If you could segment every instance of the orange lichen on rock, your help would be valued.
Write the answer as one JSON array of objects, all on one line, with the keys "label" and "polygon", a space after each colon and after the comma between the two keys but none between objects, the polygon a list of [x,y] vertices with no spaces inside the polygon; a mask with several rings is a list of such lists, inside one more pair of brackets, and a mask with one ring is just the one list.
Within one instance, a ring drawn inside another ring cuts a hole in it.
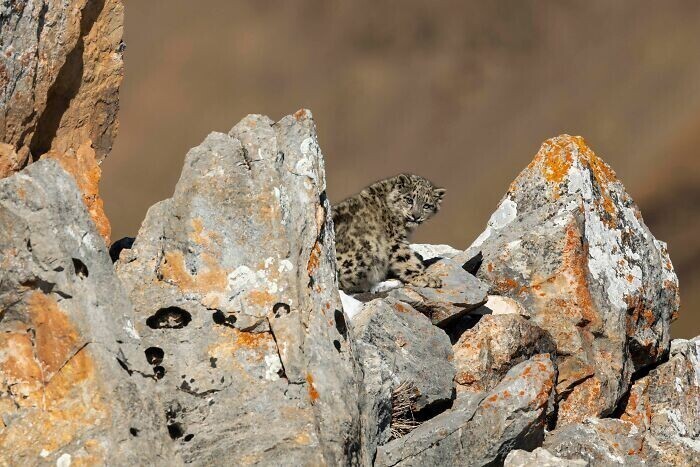
[{"label": "orange lichen on rock", "polygon": [[72,175],[82,195],[83,201],[99,233],[104,238],[106,245],[110,244],[111,226],[104,210],[103,202],[99,194],[99,182],[101,178],[101,170],[90,141],[87,141],[75,150],[70,150],[66,152],[60,152],[52,150],[42,156],[42,158],[55,159],[65,171]]},{"label": "orange lichen on rock", "polygon": [[590,417],[598,417],[602,415],[601,410],[604,406],[604,402],[600,400],[601,394],[601,382],[597,377],[593,376],[575,387],[569,396],[560,402],[558,420],[559,425],[581,422]]},{"label": "orange lichen on rock", "polygon": [[[7,333],[0,339],[0,343],[5,350],[4,358],[0,359],[0,381],[13,387],[6,397],[13,399],[16,409],[21,411],[22,416],[16,418],[0,432],[0,453],[7,451],[11,445],[13,458],[34,458],[38,452],[44,450],[50,453],[71,442],[76,438],[104,423],[110,423],[111,410],[107,404],[104,389],[99,384],[93,360],[87,348],[80,345],[78,332],[53,297],[34,291],[26,301],[26,311],[32,331],[25,334],[17,332]],[[4,396],[0,401],[0,408],[9,406],[3,403]]]},{"label": "orange lichen on rock", "polygon": [[314,402],[319,398],[319,394],[315,388],[313,376],[309,373],[307,373],[306,378],[306,379],[308,386],[307,385],[309,396],[311,401]]},{"label": "orange lichen on rock", "polygon": [[205,267],[193,274],[187,270],[184,257],[182,251],[173,250],[165,252],[163,261],[159,268],[159,272],[164,280],[175,285],[185,292],[196,292],[204,294],[211,292],[220,292],[225,290],[228,282],[228,275],[227,271],[223,269],[211,255],[203,253],[202,257]]},{"label": "orange lichen on rock", "polygon": [[320,257],[322,253],[320,243],[316,242],[310,254],[309,260],[307,264],[307,272],[311,277],[318,268],[320,263]]}]

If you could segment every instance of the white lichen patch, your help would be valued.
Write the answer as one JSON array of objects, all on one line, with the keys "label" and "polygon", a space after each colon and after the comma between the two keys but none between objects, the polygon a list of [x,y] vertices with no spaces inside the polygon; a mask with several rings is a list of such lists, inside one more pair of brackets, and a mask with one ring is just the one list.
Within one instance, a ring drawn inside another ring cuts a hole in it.
[{"label": "white lichen patch", "polygon": [[[569,194],[579,196],[583,202],[585,222],[585,236],[588,243],[589,253],[588,268],[592,278],[604,286],[610,303],[618,310],[626,310],[628,306],[627,299],[640,293],[643,283],[642,269],[629,261],[639,257],[637,252],[632,250],[628,242],[623,241],[623,232],[621,228],[613,228],[601,218],[603,208],[598,205],[598,200],[594,199],[593,179],[589,168],[582,166],[578,158],[574,158],[567,174]],[[628,222],[632,231],[627,233],[646,237],[646,232],[630,208],[616,205],[625,219],[635,219]],[[578,204],[570,203],[573,209]]]},{"label": "white lichen patch", "polygon": [[131,337],[135,339],[140,339],[140,336],[133,325],[133,324],[130,319],[127,319],[124,327],[123,328],[126,333]]},{"label": "white lichen patch", "polygon": [[57,459],[56,463],[56,467],[70,467],[72,462],[72,458],[70,454],[64,453]]},{"label": "white lichen patch", "polygon": [[264,376],[266,380],[274,381],[280,379],[279,373],[282,369],[282,364],[280,359],[278,355],[272,354],[267,354],[264,356],[265,366],[265,374]]}]

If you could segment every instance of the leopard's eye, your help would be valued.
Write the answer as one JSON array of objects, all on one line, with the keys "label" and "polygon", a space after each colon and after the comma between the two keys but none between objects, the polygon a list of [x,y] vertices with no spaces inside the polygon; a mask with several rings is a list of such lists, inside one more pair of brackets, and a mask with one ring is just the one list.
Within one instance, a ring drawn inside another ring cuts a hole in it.
[{"label": "leopard's eye", "polygon": [[431,204],[426,204],[428,203],[424,204],[424,209],[430,210],[434,208],[435,207]]},{"label": "leopard's eye", "polygon": [[404,198],[405,202],[409,205],[412,205],[413,203],[413,198],[409,196],[407,196]]}]

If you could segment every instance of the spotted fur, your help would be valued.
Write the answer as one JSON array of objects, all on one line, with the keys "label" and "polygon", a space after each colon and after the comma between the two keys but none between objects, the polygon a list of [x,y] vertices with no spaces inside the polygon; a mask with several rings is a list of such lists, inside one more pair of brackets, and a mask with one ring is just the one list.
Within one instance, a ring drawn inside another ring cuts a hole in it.
[{"label": "spotted fur", "polygon": [[347,292],[359,292],[368,291],[375,284],[391,277],[397,278],[406,283],[424,287],[441,287],[441,280],[427,273],[422,261],[409,247],[409,236],[417,227],[438,212],[446,190],[434,186],[430,181],[415,175],[402,174],[375,183],[342,202],[333,208],[338,276],[341,289]]}]

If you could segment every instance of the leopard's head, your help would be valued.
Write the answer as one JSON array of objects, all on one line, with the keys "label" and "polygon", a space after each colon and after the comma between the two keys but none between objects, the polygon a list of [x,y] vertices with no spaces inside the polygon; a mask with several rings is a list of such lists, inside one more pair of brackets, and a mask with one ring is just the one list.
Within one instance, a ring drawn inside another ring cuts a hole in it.
[{"label": "leopard's head", "polygon": [[408,174],[401,174],[393,178],[393,188],[390,193],[388,199],[390,205],[393,211],[404,221],[407,228],[412,230],[436,214],[439,210],[446,191],[444,188],[435,187],[431,182],[424,178],[416,175]]}]

